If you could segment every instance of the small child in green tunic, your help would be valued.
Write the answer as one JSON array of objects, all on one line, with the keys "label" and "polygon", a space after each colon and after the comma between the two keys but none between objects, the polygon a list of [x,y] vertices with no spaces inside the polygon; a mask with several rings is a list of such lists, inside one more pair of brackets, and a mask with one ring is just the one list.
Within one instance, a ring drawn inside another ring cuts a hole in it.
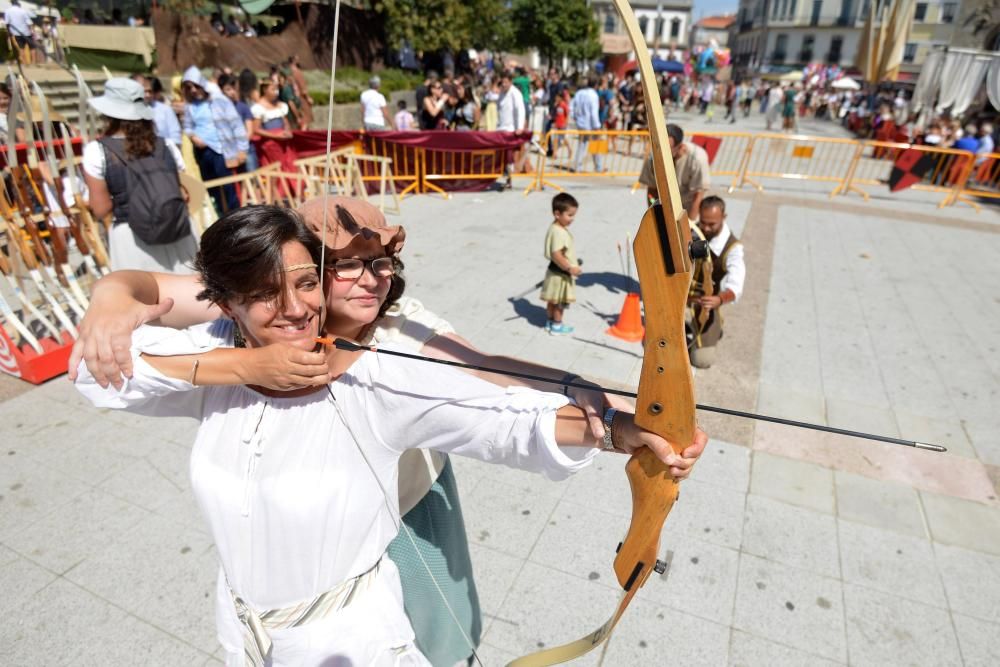
[{"label": "small child in green tunic", "polygon": [[546,234],[544,252],[546,259],[550,260],[542,286],[541,297],[547,304],[547,317],[546,328],[551,335],[563,335],[571,333],[574,328],[563,323],[563,312],[567,305],[575,301],[574,286],[576,277],[582,272],[576,256],[573,239],[568,229],[574,219],[578,209],[577,199],[566,193],[559,193],[552,199],[552,210],[554,219]]}]

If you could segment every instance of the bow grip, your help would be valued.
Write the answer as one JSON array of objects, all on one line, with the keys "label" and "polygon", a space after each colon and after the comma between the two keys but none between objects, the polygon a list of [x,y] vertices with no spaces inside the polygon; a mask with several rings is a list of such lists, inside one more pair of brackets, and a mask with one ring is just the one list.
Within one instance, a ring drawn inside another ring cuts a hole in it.
[{"label": "bow grip", "polygon": [[[634,242],[634,254],[644,299],[646,338],[636,407],[635,424],[666,439],[677,453],[694,442],[695,412],[693,384],[686,342],[684,320],[692,273],[690,228],[685,211],[675,214],[657,203],[645,213]],[[633,507],[631,523],[614,562],[615,575],[626,591],[643,584],[656,566],[662,527],[677,498],[679,486],[672,479],[667,466],[647,447],[634,454],[626,466],[632,494]]]}]

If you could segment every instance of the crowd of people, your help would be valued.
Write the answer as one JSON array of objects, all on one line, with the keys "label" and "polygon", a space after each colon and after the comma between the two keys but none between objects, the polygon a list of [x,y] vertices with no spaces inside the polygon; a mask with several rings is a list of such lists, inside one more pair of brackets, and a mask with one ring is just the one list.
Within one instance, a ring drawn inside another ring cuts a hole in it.
[{"label": "crowd of people", "polygon": [[49,62],[65,63],[65,56],[59,38],[59,15],[54,13],[50,16],[39,17],[20,4],[19,0],[12,0],[3,15],[3,22],[7,35],[9,52],[16,55],[22,64],[45,64]]}]

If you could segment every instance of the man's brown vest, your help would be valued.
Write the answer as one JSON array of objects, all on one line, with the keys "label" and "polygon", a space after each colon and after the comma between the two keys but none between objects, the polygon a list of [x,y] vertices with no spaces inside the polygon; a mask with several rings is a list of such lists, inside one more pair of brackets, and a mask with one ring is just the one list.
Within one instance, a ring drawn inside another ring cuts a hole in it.
[{"label": "man's brown vest", "polygon": [[[694,306],[694,316],[691,324],[695,335],[695,346],[700,347],[712,347],[723,337],[723,319],[721,307],[710,311],[703,327],[699,330],[699,316],[702,309],[698,306]],[[726,274],[726,259],[730,250],[741,241],[731,233],[720,255],[710,250],[712,265],[711,279],[713,284],[713,295],[719,295],[721,283]],[[699,297],[704,293],[703,286],[697,281],[692,281],[691,294]]]}]

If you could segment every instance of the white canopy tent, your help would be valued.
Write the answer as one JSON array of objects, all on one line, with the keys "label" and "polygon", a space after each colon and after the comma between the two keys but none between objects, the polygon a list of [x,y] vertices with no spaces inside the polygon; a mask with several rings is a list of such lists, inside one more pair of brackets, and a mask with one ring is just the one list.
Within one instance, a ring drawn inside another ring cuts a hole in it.
[{"label": "white canopy tent", "polygon": [[969,107],[985,80],[990,102],[994,108],[1000,109],[1000,52],[943,47],[930,54],[924,64],[914,92],[913,103],[915,111],[934,110],[939,113],[949,109],[954,117],[960,115]]},{"label": "white canopy tent", "polygon": [[848,77],[841,77],[833,82],[830,86],[834,89],[841,90],[860,90],[861,86],[857,81]]},{"label": "white canopy tent", "polygon": [[[49,16],[60,16],[59,11],[53,7],[43,6],[32,2],[22,1],[20,3],[21,7],[33,15],[38,17]],[[10,0],[0,0],[0,14],[6,11],[11,5]]]}]

